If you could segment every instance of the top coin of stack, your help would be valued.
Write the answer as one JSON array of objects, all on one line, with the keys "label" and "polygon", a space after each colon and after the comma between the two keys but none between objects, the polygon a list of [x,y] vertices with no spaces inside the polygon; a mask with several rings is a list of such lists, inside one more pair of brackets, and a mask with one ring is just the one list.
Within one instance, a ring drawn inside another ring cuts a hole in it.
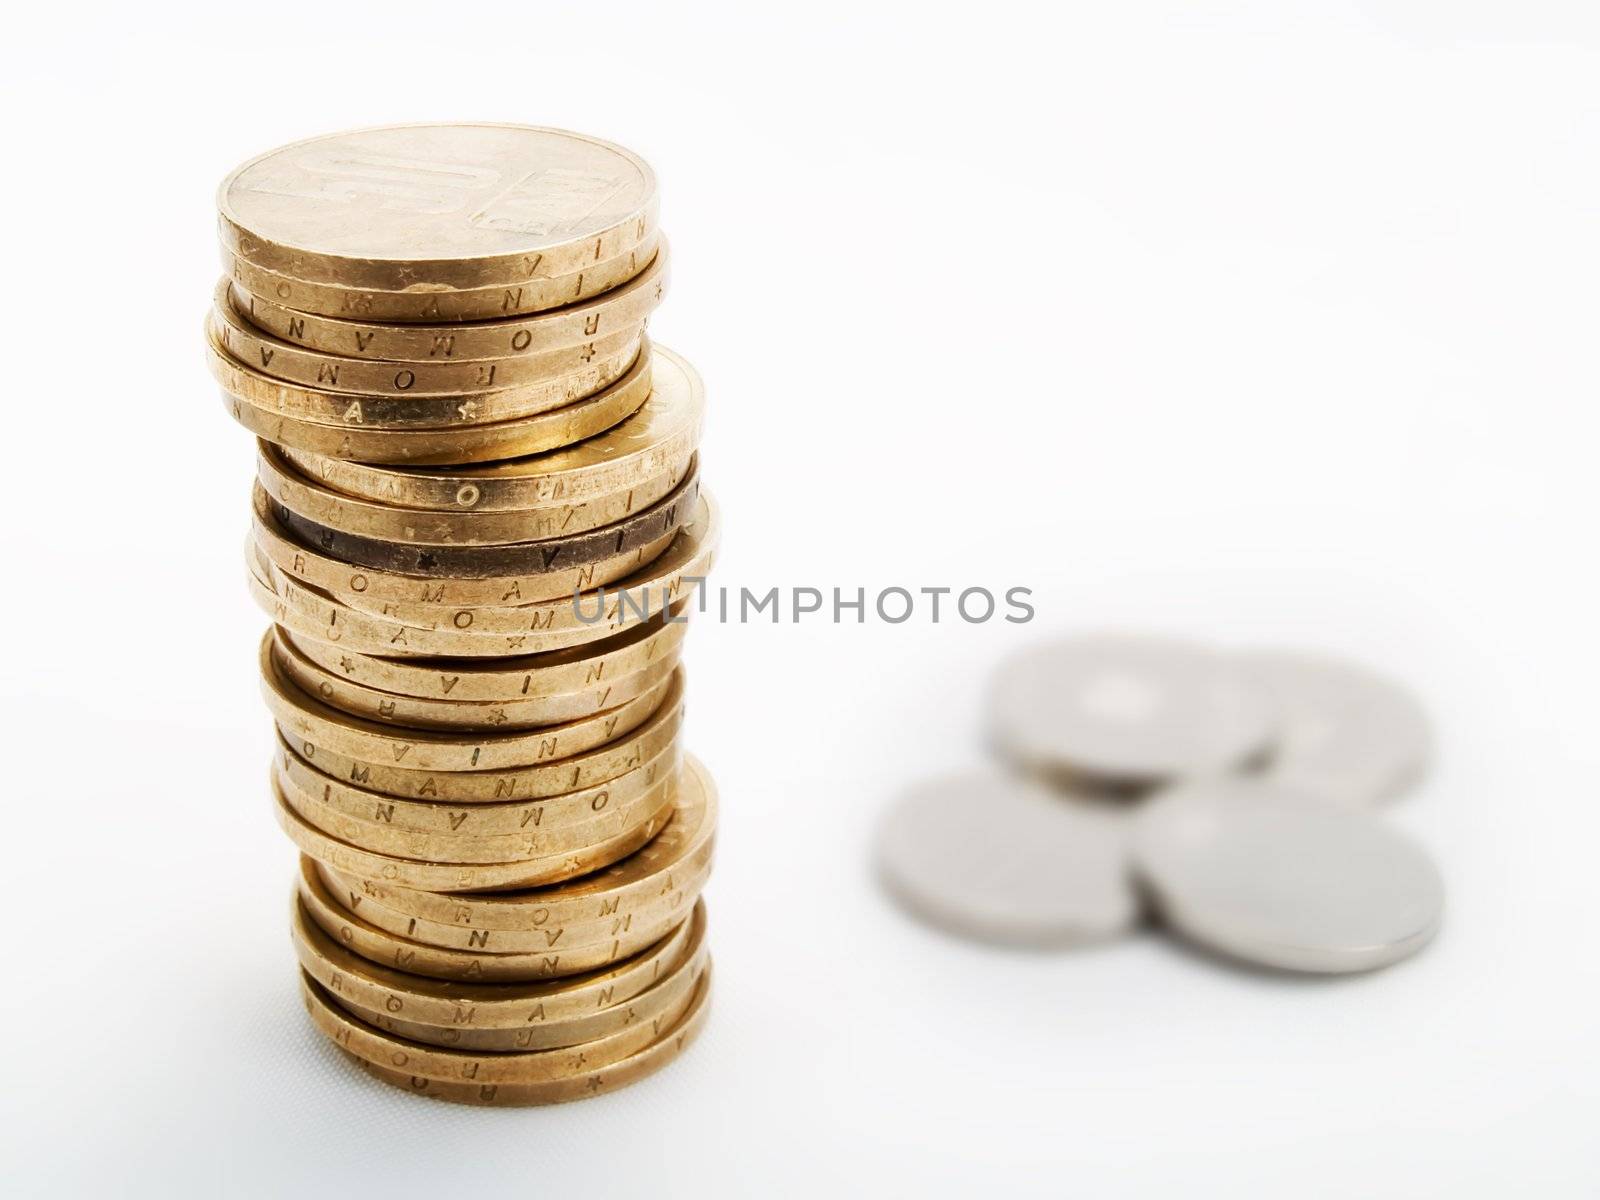
[{"label": "top coin of stack", "polygon": [[[319,1028],[377,1076],[422,1094],[470,1103],[541,1103],[584,1096],[640,1078],[677,1055],[705,1019],[710,971],[699,892],[710,869],[716,810],[712,779],[679,745],[683,688],[680,653],[689,592],[716,552],[716,511],[699,490],[700,380],[684,360],[649,343],[644,325],[667,288],[667,250],[657,228],[654,174],[631,152],[575,133],[507,125],[426,125],[359,131],[297,143],[244,164],[223,183],[218,203],[225,269],[206,322],[208,359],[234,417],[260,438],[248,563],[252,595],[275,623],[259,649],[263,693],[279,734],[271,784],[279,825],[303,853],[292,920],[306,1004]],[[460,1030],[461,1011],[506,1016],[507,1028]],[[470,983],[472,990],[441,993],[439,979]]]},{"label": "top coin of stack", "polygon": [[211,366],[241,424],[275,443],[312,454],[373,463],[452,463],[486,461],[558,448],[612,427],[639,408],[649,391],[648,356],[642,353],[644,323],[666,291],[666,251],[658,229],[655,177],[647,165],[621,147],[559,130],[485,124],[404,126],[338,134],[291,145],[253,160],[229,175],[219,191],[219,229],[227,280],[218,288],[207,324]]}]

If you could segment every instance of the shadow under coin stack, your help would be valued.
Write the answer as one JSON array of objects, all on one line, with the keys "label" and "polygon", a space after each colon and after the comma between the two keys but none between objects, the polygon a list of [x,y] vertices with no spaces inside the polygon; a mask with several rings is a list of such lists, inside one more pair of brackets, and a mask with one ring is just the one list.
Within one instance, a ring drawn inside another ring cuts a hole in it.
[{"label": "shadow under coin stack", "polygon": [[668,261],[650,168],[626,150],[575,134],[516,125],[421,125],[334,135],[278,149],[237,169],[219,191],[225,269],[207,321],[209,360],[233,416],[261,439],[247,558],[251,593],[274,622],[259,650],[263,691],[279,735],[270,779],[279,824],[302,852],[291,917],[305,1003],[316,1026],[374,1076],[423,1095],[474,1104],[536,1104],[586,1097],[640,1079],[678,1055],[704,1024],[711,978],[700,892],[709,872],[716,820],[716,792],[703,766],[680,751],[684,682],[679,658],[692,591],[715,555],[717,514],[698,482],[702,384],[685,361],[647,341],[644,324],[666,290]]}]

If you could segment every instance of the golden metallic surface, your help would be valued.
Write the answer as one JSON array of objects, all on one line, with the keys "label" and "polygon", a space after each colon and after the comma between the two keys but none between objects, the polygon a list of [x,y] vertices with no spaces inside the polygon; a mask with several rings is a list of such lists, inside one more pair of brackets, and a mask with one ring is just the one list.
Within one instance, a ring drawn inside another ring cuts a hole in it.
[{"label": "golden metallic surface", "polygon": [[[361,597],[335,598],[285,577],[276,567],[257,560],[251,573],[253,599],[276,622],[301,632],[303,624],[290,619],[295,612],[310,620],[314,637],[375,655],[439,657],[501,657],[540,653],[603,640],[629,624],[642,623],[674,604],[682,591],[651,599],[651,608],[631,619],[584,625],[573,620],[552,621],[550,610],[530,607],[528,613],[493,608],[426,612],[414,618],[430,622],[425,626],[381,617],[354,607]],[[400,604],[386,601],[382,607],[410,616]],[[567,601],[566,612],[574,612],[574,600]]]},{"label": "golden metallic surface", "polygon": [[281,504],[274,509],[280,526],[295,540],[318,547],[325,553],[356,566],[430,578],[501,578],[561,571],[605,560],[656,542],[680,528],[693,515],[699,485],[698,474],[693,471],[656,502],[603,527],[511,544],[465,546],[411,543],[376,539],[334,529],[309,519]]},{"label": "golden metallic surface", "polygon": [[432,1025],[408,1020],[365,1007],[350,997],[325,989],[330,997],[352,1017],[390,1036],[444,1049],[512,1053],[584,1046],[643,1023],[657,1025],[689,999],[710,957],[702,937],[687,958],[660,981],[633,1000],[575,1022],[552,1026],[509,1030]]},{"label": "golden metallic surface", "polygon": [[570,1028],[512,1030],[468,1029],[427,1025],[392,1017],[364,1007],[350,999],[330,993],[330,997],[353,1018],[394,1037],[441,1048],[473,1051],[510,1052],[578,1047],[587,1042],[609,1036],[629,1026],[661,1019],[668,1007],[682,1003],[697,983],[709,953],[701,948],[691,966],[685,967],[616,1013],[598,1014]]},{"label": "golden metallic surface", "polygon": [[693,592],[716,558],[718,510],[698,489],[704,387],[682,358],[652,351],[644,327],[663,297],[670,268],[650,168],[620,147],[556,129],[467,123],[360,130],[289,145],[239,167],[218,193],[224,271],[206,323],[208,360],[233,418],[260,437],[247,563],[249,594],[274,623],[260,644],[261,687],[278,735],[269,778],[277,822],[302,855],[290,928],[312,1022],[364,1068],[413,1092],[471,1104],[549,1103],[594,1094],[648,1074],[683,1050],[705,1019],[711,967],[699,895],[712,871],[716,800],[708,775],[680,746],[684,688],[680,654]]},{"label": "golden metallic surface", "polygon": [[[495,878],[513,880],[508,886],[525,886],[538,876],[546,880],[570,877],[571,871],[557,860],[581,858],[589,870],[604,864],[595,856],[600,849],[619,846],[625,838],[629,847],[636,847],[669,816],[675,784],[671,774],[663,774],[649,791],[630,804],[612,807],[589,825],[522,834],[472,835],[429,834],[397,829],[383,823],[349,817],[320,803],[315,797],[293,790],[281,775],[275,778],[279,795],[303,822],[351,847],[378,856],[428,863],[438,867],[479,866],[496,872]],[[400,921],[391,926],[374,919],[376,925],[433,945],[473,949],[465,936],[429,936],[405,928],[412,921]],[[514,939],[502,939],[496,949],[521,950],[530,946],[514,944]],[[519,869],[525,864],[538,864],[539,871]],[[440,872],[436,878],[450,878],[449,872]]]},{"label": "golden metallic surface", "polygon": [[681,891],[709,865],[715,843],[717,799],[714,783],[702,762],[687,755],[679,780],[678,809],[655,839],[636,853],[592,877],[526,891],[487,896],[437,894],[350,871],[332,863],[333,875],[343,888],[393,912],[437,924],[484,930],[524,931],[583,924],[645,911],[659,898]]},{"label": "golden metallic surface", "polygon": [[381,878],[403,886],[440,892],[501,890],[540,886],[590,873],[631,854],[650,839],[670,813],[670,803],[656,816],[585,849],[502,863],[444,863],[415,860],[363,849],[329,834],[306,821],[286,800],[274,779],[273,789],[274,810],[281,829],[302,852],[335,867],[364,877]]},{"label": "golden metallic surface", "polygon": [[[299,347],[256,328],[233,307],[229,282],[221,280],[205,324],[212,340],[233,358],[261,376],[312,390],[321,403],[324,396],[394,398],[433,397],[460,401],[508,390],[523,390],[557,380],[578,378],[636,346],[644,329],[643,323],[621,328],[581,344],[505,360],[452,360],[396,363],[332,355]],[[481,417],[490,418],[485,406]]]},{"label": "golden metallic surface", "polygon": [[303,992],[314,1023],[339,1046],[368,1061],[427,1078],[485,1084],[543,1082],[563,1079],[580,1070],[613,1063],[645,1048],[687,1010],[691,996],[684,994],[655,1021],[629,1026],[579,1047],[521,1052],[476,1052],[445,1049],[390,1035],[353,1017],[329,997],[325,989],[302,973]]},{"label": "golden metallic surface", "polygon": [[[670,763],[645,790],[629,800],[610,803],[586,822],[549,828],[531,827],[516,833],[420,832],[398,828],[373,814],[353,815],[326,803],[316,792],[300,788],[293,777],[275,767],[273,777],[278,793],[299,817],[320,831],[373,854],[446,865],[482,865],[492,867],[589,853],[645,826],[659,828],[670,816],[678,782]],[[419,938],[437,945],[455,944],[435,938]],[[407,936],[415,936],[405,929],[397,929]]]},{"label": "golden metallic surface", "polygon": [[[424,658],[525,657],[569,649],[582,654],[581,644],[597,644],[669,616],[672,624],[687,624],[686,599],[698,575],[686,575],[649,593],[649,616],[640,617],[631,605],[625,610],[609,587],[604,598],[609,621],[585,624],[574,617],[575,596],[582,596],[584,615],[594,615],[601,606],[600,592],[574,591],[554,600],[507,608],[409,604],[379,596],[369,601],[359,592],[341,590],[335,595],[288,574],[253,542],[246,547],[246,570],[260,591],[255,596],[263,612],[298,635],[375,656],[402,659]],[[641,570],[627,571],[633,560],[663,553],[654,544],[624,557],[625,561],[596,563],[596,579],[582,581],[585,586],[609,585],[641,574]],[[352,571],[358,585],[398,585],[404,577]],[[440,630],[448,635],[444,639],[412,638],[420,629]],[[397,613],[427,625],[409,624],[390,616]],[[533,636],[512,640],[525,629]]]},{"label": "golden metallic surface", "polygon": [[637,931],[652,931],[681,914],[701,894],[711,875],[709,860],[674,878],[671,889],[639,905],[636,911],[580,923],[549,924],[538,929],[513,931],[470,928],[428,921],[398,913],[377,903],[365,892],[334,887],[339,877],[323,867],[320,876],[331,892],[345,900],[362,899],[360,914],[370,926],[411,942],[439,949],[498,954],[543,954],[553,947],[601,945],[615,938],[634,936]]},{"label": "golden metallic surface", "polygon": [[[468,983],[445,981],[390,968],[352,952],[314,921],[295,887],[291,905],[291,937],[301,966],[332,994],[395,1018],[443,1028],[466,1028],[535,1034],[541,1039],[558,1037],[634,999],[679,966],[697,944],[704,945],[705,905],[698,902],[691,915],[660,940],[614,966],[594,972],[525,983]],[[302,860],[302,871],[309,869],[309,860]]]},{"label": "golden metallic surface", "polygon": [[605,349],[567,373],[517,385],[456,394],[371,394],[286,382],[257,370],[236,356],[241,348],[226,326],[219,329],[214,318],[208,318],[207,362],[213,376],[227,394],[255,408],[282,416],[339,428],[353,427],[367,431],[439,430],[506,422],[564,409],[600,392],[627,373],[639,356],[641,340],[619,334]]},{"label": "golden metallic surface", "polygon": [[235,420],[256,435],[277,444],[337,459],[354,459],[369,463],[450,465],[536,454],[565,447],[607,430],[637,411],[649,397],[651,371],[647,337],[631,368],[603,390],[561,408],[505,421],[460,425],[446,429],[371,428],[348,422],[337,426],[289,416],[223,390],[223,400]]},{"label": "golden metallic surface", "polygon": [[489,1107],[547,1105],[573,1101],[611,1092],[643,1079],[670,1064],[691,1045],[703,1030],[709,1012],[712,969],[707,965],[691,1004],[679,1022],[667,1029],[648,1047],[611,1065],[592,1070],[584,1068],[565,1079],[546,1083],[496,1084],[441,1081],[376,1064],[350,1054],[359,1067],[376,1078],[415,1094],[447,1102]]},{"label": "golden metallic surface", "polygon": [[[668,536],[618,556],[559,572],[488,580],[443,580],[358,568],[295,540],[280,524],[269,502],[258,495],[246,555],[247,566],[270,592],[283,591],[282,584],[293,583],[321,592],[325,602],[305,611],[320,624],[337,624],[331,595],[347,598],[336,606],[349,607],[366,599],[372,615],[387,617],[395,611],[413,611],[427,625],[444,622],[454,629],[456,608],[519,609],[541,601],[551,608],[551,622],[560,609],[570,613],[573,595],[638,575],[672,549],[682,550],[684,533],[695,533],[694,518],[676,537]],[[582,624],[569,620],[564,625]]]},{"label": "golden metallic surface", "polygon": [[663,473],[693,453],[699,443],[705,408],[704,387],[697,373],[684,359],[665,347],[652,346],[652,387],[648,400],[635,413],[603,433],[562,449],[498,462],[439,468],[398,468],[358,463],[287,449],[283,455],[303,473],[339,493],[385,505],[450,513],[514,512],[561,503],[573,503],[625,489]]},{"label": "golden metallic surface", "polygon": [[628,676],[666,659],[676,657],[688,628],[688,601],[681,601],[668,612],[587,645],[541,654],[489,660],[465,659],[401,659],[361,654],[308,636],[297,638],[280,626],[278,634],[302,656],[329,672],[371,689],[411,697],[464,702],[511,702],[567,695]]},{"label": "golden metallic surface", "polygon": [[319,745],[278,725],[280,736],[299,756],[332,779],[376,793],[402,799],[455,804],[493,803],[554,797],[603,784],[641,766],[671,744],[682,725],[682,668],[672,676],[658,709],[635,730],[593,750],[551,762],[509,769],[452,772],[419,770],[353,757]]},{"label": "golden metallic surface", "polygon": [[375,722],[413,728],[447,730],[470,729],[527,730],[563,724],[598,714],[636,698],[665,679],[677,665],[677,654],[666,656],[632,674],[613,677],[580,692],[556,694],[509,701],[479,701],[407,697],[366,687],[308,660],[285,634],[276,638],[273,654],[281,673],[302,690],[331,706]]},{"label": "golden metallic surface", "polygon": [[[259,608],[276,624],[287,626],[294,632],[373,655],[434,657],[489,658],[534,654],[579,646],[606,638],[624,625],[618,622],[588,626],[558,627],[553,630],[541,622],[538,633],[473,634],[435,628],[425,629],[380,618],[352,608],[320,592],[286,578],[276,567],[254,560],[246,586]],[[473,611],[492,618],[498,614],[493,609]],[[536,613],[534,621],[543,621],[545,616]],[[268,582],[262,571],[277,583]]]},{"label": "golden metallic surface", "polygon": [[273,762],[286,793],[297,791],[314,797],[324,806],[340,814],[419,833],[475,836],[535,832],[559,832],[585,825],[614,806],[631,805],[656,785],[661,777],[677,774],[682,761],[676,740],[670,740],[641,762],[607,780],[568,792],[513,801],[453,803],[402,799],[346,783],[319,770],[279,737]]},{"label": "golden metallic surface", "polygon": [[[326,628],[323,640],[334,641],[342,624],[354,624],[357,614],[372,618],[361,631],[365,640],[379,643],[378,654],[392,653],[453,655],[446,646],[431,650],[403,640],[393,652],[383,648],[400,626],[457,633],[532,634],[581,630],[591,642],[651,619],[686,597],[712,566],[721,530],[715,503],[703,492],[688,520],[664,548],[656,551],[654,542],[634,554],[638,569],[608,581],[599,578],[602,565],[611,570],[623,564],[612,561],[596,564],[593,579],[580,573],[575,586],[553,597],[536,601],[531,595],[555,586],[542,584],[540,576],[516,576],[485,580],[431,579],[350,566],[288,537],[264,501],[257,503],[252,535],[255,552],[246,557],[252,573],[263,575],[262,586]],[[477,637],[461,642],[468,657],[482,652]],[[306,597],[295,598],[283,585],[293,583],[309,590]],[[515,654],[520,649],[510,645],[488,653]],[[604,598],[587,591],[606,583]],[[535,647],[524,645],[520,653],[536,653]],[[561,575],[563,583],[572,579],[572,572]]]},{"label": "golden metallic surface", "polygon": [[687,992],[703,968],[707,955],[705,909],[701,904],[667,936],[611,970],[563,979],[519,984],[476,984],[448,983],[383,967],[343,948],[309,917],[297,893],[291,908],[291,937],[302,969],[325,988],[328,996],[356,1017],[388,1033],[446,1048],[511,1051],[547,1049],[580,1044],[658,1015],[664,1007]]},{"label": "golden metallic surface", "polygon": [[654,259],[633,279],[590,300],[525,317],[441,326],[384,324],[327,317],[296,311],[229,284],[229,304],[253,325],[283,341],[331,355],[383,362],[471,362],[481,360],[512,360],[523,355],[537,356],[584,346],[600,337],[643,324],[663,299],[669,283],[669,254],[664,238]]},{"label": "golden metallic surface", "polygon": [[656,922],[639,924],[609,939],[591,943],[564,942],[536,954],[493,954],[442,949],[411,941],[375,927],[355,913],[363,900],[360,891],[334,893],[314,869],[300,872],[298,886],[308,914],[331,938],[370,961],[417,975],[458,982],[523,982],[561,978],[602,970],[626,961],[665,937],[689,916],[693,903]]},{"label": "golden metallic surface", "polygon": [[[377,584],[392,584],[395,573],[378,573],[370,568],[356,571],[358,587],[353,591],[317,588],[291,576],[254,545],[247,550],[246,568],[266,595],[258,598],[262,608],[282,624],[292,624],[276,615],[280,607],[310,620],[309,634],[327,642],[353,646],[366,653],[399,657],[463,657],[526,655],[598,641],[676,610],[703,576],[683,574],[661,578],[654,561],[603,586],[588,586],[554,599],[502,606],[411,603],[371,595]],[[647,558],[660,542],[648,544],[633,556]],[[530,582],[526,590],[549,590]],[[522,590],[521,580],[513,580],[513,590]]]},{"label": "golden metallic surface", "polygon": [[281,645],[276,654],[281,672],[305,692],[347,713],[386,725],[423,730],[456,731],[493,729],[499,731],[530,731],[557,726],[593,716],[635,699],[658,684],[678,665],[676,654],[628,676],[620,676],[583,692],[530,698],[518,701],[461,701],[414,698],[370,689],[332,675]]},{"label": "golden metallic surface", "polygon": [[674,880],[673,887],[639,905],[635,910],[584,922],[550,921],[536,929],[513,931],[463,927],[426,921],[394,912],[377,903],[365,886],[354,888],[341,886],[339,876],[324,866],[317,867],[321,883],[347,912],[358,913],[368,925],[401,940],[437,949],[492,955],[543,955],[555,949],[606,945],[618,938],[636,938],[641,931],[649,933],[687,913],[703,891],[711,870],[707,862]]},{"label": "golden metallic surface", "polygon": [[308,479],[268,442],[259,441],[257,469],[259,485],[279,508],[280,525],[285,522],[283,509],[340,532],[378,540],[425,545],[492,546],[568,536],[621,522],[661,500],[696,469],[692,454],[669,465],[665,472],[614,492],[508,512],[445,512],[407,508],[348,496]]},{"label": "golden metallic surface", "polygon": [[600,746],[641,726],[681,683],[681,668],[636,697],[602,713],[537,730],[498,732],[465,732],[398,729],[355,716],[321,702],[284,677],[272,655],[270,639],[263,639],[259,656],[263,697],[278,724],[296,739],[362,759],[403,765],[414,770],[453,771],[490,771],[560,759]]},{"label": "golden metallic surface", "polygon": [[223,248],[221,257],[225,273],[237,287],[289,309],[333,318],[420,325],[490,321],[557,309],[594,298],[635,278],[657,255],[659,236],[653,233],[635,249],[591,264],[582,270],[558,276],[531,279],[521,283],[442,291],[391,291],[349,288],[308,282],[259,267]]},{"label": "golden metallic surface", "polygon": [[481,123],[437,123],[380,127],[326,135],[277,148],[243,164],[225,179],[218,191],[219,236],[225,248],[263,267],[305,280],[347,287],[422,292],[512,284],[574,272],[641,246],[656,228],[657,196],[655,177],[645,161],[620,146],[568,131],[533,126]]},{"label": "golden metallic surface", "polygon": [[[538,628],[570,627],[582,623],[573,614],[573,593],[616,581],[621,589],[634,592],[633,601],[656,603],[663,588],[669,592],[678,580],[699,578],[711,564],[720,534],[720,522],[713,499],[704,490],[676,537],[593,565],[556,573],[472,580],[438,579],[352,566],[299,540],[282,527],[270,502],[262,495],[255,496],[251,538],[262,556],[293,581],[359,602],[377,605],[377,614],[402,619],[399,614],[414,612],[414,624],[429,626],[443,620],[457,628],[453,610],[479,608],[542,616]],[[609,590],[605,620],[615,621],[624,604],[616,590]],[[631,563],[635,569],[608,579],[601,574]],[[562,590],[548,595],[560,580]]]},{"label": "golden metallic surface", "polygon": [[426,631],[373,619],[277,575],[283,596],[264,580],[258,569],[251,572],[247,580],[247,591],[263,613],[275,623],[303,638],[315,638],[369,655],[412,655],[428,660],[444,657],[471,660],[547,653],[568,649],[579,649],[614,632],[605,626],[592,630],[568,630],[534,636],[506,635],[490,642],[480,638],[413,636]]}]

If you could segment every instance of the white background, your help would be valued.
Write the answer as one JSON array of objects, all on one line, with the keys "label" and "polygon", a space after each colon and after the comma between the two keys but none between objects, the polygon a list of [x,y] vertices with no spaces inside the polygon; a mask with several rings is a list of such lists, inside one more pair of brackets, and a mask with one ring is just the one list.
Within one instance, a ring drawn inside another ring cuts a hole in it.
[{"label": "white background", "polygon": [[[1435,3],[798,6],[670,13],[624,4],[408,4],[42,6],[10,14],[0,81],[6,99],[4,457],[5,1155],[11,1194],[447,1195],[1062,1194],[1089,1196],[1592,1196],[1600,1186],[1596,577],[1596,320],[1600,306],[1600,24],[1592,3]],[[693,1055],[636,1089],[555,1111],[467,1111],[395,1094],[346,1069],[298,1012],[284,918],[293,858],[266,808],[268,722],[254,691],[256,615],[239,566],[253,448],[225,416],[201,360],[201,319],[214,279],[212,188],[234,163],[283,141],[350,125],[461,117],[576,126],[637,148],[659,170],[675,285],[653,331],[703,370],[713,406],[703,466],[728,515],[722,586],[1033,586],[1036,625],[700,626],[691,639],[691,744],[721,780],[725,823],[710,904],[718,974],[714,1022]],[[1436,853],[1450,886],[1445,932],[1421,958],[1370,977],[1302,982],[1225,969],[1149,935],[1081,955],[1014,955],[954,943],[910,923],[880,897],[867,868],[872,820],[897,789],[924,774],[981,760],[981,685],[996,658],[1047,632],[1111,626],[1347,651],[1416,684],[1442,730],[1438,771],[1392,815]]]}]

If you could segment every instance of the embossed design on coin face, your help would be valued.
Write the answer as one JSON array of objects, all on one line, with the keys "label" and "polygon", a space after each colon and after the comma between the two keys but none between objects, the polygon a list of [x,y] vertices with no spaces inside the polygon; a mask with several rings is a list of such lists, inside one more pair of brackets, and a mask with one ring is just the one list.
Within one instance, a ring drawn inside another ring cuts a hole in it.
[{"label": "embossed design on coin face", "polygon": [[998,671],[990,695],[991,726],[999,750],[1021,766],[1080,784],[1116,790],[1137,790],[1178,779],[1235,769],[1265,752],[1273,731],[1271,704],[1221,655],[1190,643],[1158,638],[1103,635],[1079,637],[1032,647],[1011,657]]},{"label": "embossed design on coin face", "polygon": [[922,917],[956,933],[986,941],[1032,945],[1069,945],[1112,937],[1133,925],[1138,907],[1126,864],[1127,813],[1096,803],[1054,797],[1034,783],[991,772],[974,772],[925,782],[910,790],[889,814],[878,834],[878,862],[883,881],[901,902]]},{"label": "embossed design on coin face", "polygon": [[653,172],[640,158],[611,143],[561,130],[497,124],[428,124],[366,129],[285,145],[242,166],[224,181],[218,199],[224,244],[252,263],[311,282],[402,291],[412,286],[469,287],[547,278],[625,253],[645,240],[654,224],[656,188]]},{"label": "embossed design on coin face", "polygon": [[1263,778],[1233,778],[1197,782],[1173,789],[1139,814],[1132,842],[1133,862],[1167,924],[1201,945],[1246,961],[1289,970],[1329,973],[1357,972],[1384,966],[1413,954],[1432,938],[1442,917],[1443,885],[1429,857],[1406,837],[1369,812],[1326,802]]}]

